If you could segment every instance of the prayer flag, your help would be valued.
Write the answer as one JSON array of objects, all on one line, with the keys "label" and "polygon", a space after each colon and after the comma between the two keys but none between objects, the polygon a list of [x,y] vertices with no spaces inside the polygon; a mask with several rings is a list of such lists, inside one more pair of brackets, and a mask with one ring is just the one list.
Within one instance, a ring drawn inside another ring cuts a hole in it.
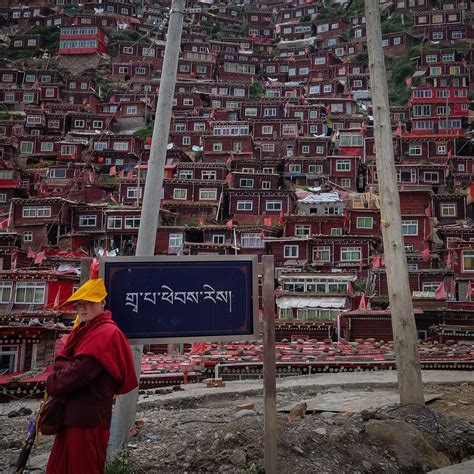
[{"label": "prayer flag", "polygon": [[473,292],[471,280],[468,280],[467,284],[466,293],[466,297],[470,299],[471,299]]},{"label": "prayer flag", "polygon": [[37,253],[34,259],[34,264],[36,264],[41,265],[43,262],[45,258],[45,252],[44,250],[42,251]]},{"label": "prayer flag", "polygon": [[422,258],[424,262],[426,262],[430,260],[430,250],[428,245],[422,252]]},{"label": "prayer flag", "polygon": [[366,311],[367,309],[367,303],[365,295],[363,294],[360,300],[358,310],[361,311]]},{"label": "prayer flag", "polygon": [[435,291],[435,295],[436,299],[445,299],[446,297],[446,289],[444,281],[442,281],[439,285]]},{"label": "prayer flag", "polygon": [[227,221],[226,225],[226,229],[228,230],[232,230],[233,226],[233,220],[231,219]]}]

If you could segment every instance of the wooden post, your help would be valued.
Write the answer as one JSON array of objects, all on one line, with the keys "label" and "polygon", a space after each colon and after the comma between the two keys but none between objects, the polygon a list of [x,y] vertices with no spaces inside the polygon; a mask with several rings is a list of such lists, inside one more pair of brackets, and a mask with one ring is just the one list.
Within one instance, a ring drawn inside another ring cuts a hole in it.
[{"label": "wooden post", "polygon": [[276,405],[276,376],[275,353],[275,308],[274,285],[274,255],[267,255],[262,257],[263,267],[263,303],[264,355],[264,425],[264,454],[265,472],[268,474],[277,474],[277,428]]},{"label": "wooden post", "polygon": [[386,74],[382,41],[379,0],[365,0],[365,9],[367,21],[367,37],[374,123],[374,131],[376,150],[376,163],[379,185],[381,224],[391,312],[391,318],[397,366],[397,374],[401,405],[410,404],[424,404],[424,399],[420,364],[418,356],[418,345],[416,327],[409,284],[407,264],[401,227],[400,203],[394,158]]}]

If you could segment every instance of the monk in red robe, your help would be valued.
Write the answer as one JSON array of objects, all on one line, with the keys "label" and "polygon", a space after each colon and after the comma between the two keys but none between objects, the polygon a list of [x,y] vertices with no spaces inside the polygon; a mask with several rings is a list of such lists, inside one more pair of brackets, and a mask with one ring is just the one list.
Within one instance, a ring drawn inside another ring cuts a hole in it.
[{"label": "monk in red robe", "polygon": [[104,472],[108,439],[112,413],[113,398],[115,394],[124,394],[138,387],[131,350],[126,338],[113,320],[110,312],[104,310],[104,301],[107,294],[102,279],[94,279],[87,282],[68,299],[67,304],[74,304],[79,316],[80,323],[70,334],[64,348],[56,357],[54,371],[46,380],[46,391],[51,396],[64,398],[66,402],[64,425],[60,432],[56,435],[46,470],[46,474],[98,474]]}]

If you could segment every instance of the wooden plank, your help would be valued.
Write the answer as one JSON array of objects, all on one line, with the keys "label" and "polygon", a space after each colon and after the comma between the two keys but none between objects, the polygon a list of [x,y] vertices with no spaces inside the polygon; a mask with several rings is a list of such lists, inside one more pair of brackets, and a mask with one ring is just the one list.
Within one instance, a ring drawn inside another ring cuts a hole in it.
[{"label": "wooden plank", "polygon": [[265,472],[271,474],[277,473],[277,448],[276,387],[275,341],[275,308],[274,285],[274,256],[266,255],[262,257],[263,267],[263,303],[264,353],[263,355],[264,361],[264,452]]}]

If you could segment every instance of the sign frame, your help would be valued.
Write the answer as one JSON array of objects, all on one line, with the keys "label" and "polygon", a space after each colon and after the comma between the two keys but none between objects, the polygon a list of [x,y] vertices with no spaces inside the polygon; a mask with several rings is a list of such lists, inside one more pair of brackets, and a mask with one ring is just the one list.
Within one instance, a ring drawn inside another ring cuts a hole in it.
[{"label": "sign frame", "polygon": [[[107,285],[105,272],[107,263],[146,263],[163,262],[172,263],[181,262],[185,263],[198,262],[206,263],[209,262],[251,262],[251,280],[252,296],[251,309],[252,313],[251,318],[253,326],[253,332],[248,334],[200,336],[187,336],[166,337],[160,338],[156,337],[144,338],[128,338],[130,344],[155,344],[178,343],[201,342],[219,342],[252,341],[259,338],[260,330],[260,325],[258,317],[259,309],[258,279],[260,264],[256,255],[206,255],[204,256],[191,256],[134,256],[104,257],[100,259],[99,275]],[[106,299],[106,309],[107,307],[107,297]]]}]

